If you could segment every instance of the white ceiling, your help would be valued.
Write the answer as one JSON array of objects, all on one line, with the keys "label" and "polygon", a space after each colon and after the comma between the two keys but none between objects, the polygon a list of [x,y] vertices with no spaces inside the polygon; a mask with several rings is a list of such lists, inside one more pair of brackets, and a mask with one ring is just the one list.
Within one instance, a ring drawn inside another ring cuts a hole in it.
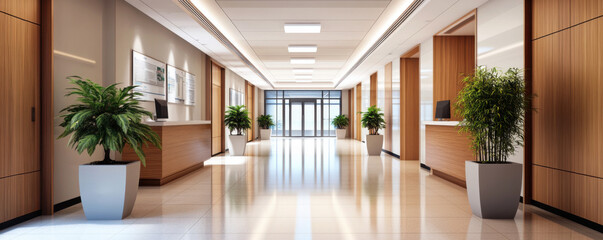
[{"label": "white ceiling", "polygon": [[[262,89],[311,89],[350,88],[384,65],[425,40],[468,12],[487,1],[485,0],[427,0],[373,52],[356,68],[354,66],[410,4],[412,0],[268,0],[261,1],[251,0],[191,0],[197,9],[246,57],[253,67],[248,66],[244,61],[210,33],[176,0],[125,0],[213,58]],[[283,30],[284,23],[301,23],[322,23],[322,32],[317,34],[286,34]],[[301,83],[294,80],[293,68],[314,68],[313,82]],[[318,46],[318,53],[288,53],[287,45],[313,44]],[[316,57],[316,63],[311,65],[291,65],[290,57]],[[268,82],[251,69],[256,68],[268,81]]]}]

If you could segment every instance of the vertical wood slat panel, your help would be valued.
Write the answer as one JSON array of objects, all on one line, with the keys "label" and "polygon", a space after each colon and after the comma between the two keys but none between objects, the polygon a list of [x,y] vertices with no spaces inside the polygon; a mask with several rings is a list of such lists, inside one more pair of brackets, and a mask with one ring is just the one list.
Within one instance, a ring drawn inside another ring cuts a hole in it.
[{"label": "vertical wood slat panel", "polygon": [[355,104],[356,112],[355,111],[356,118],[355,116],[356,120],[355,132],[356,140],[360,141],[362,140],[361,133],[361,115],[362,107],[361,109],[362,93],[362,86],[360,82],[356,87],[356,100]]},{"label": "vertical wood slat panel", "polygon": [[532,0],[532,7],[533,11],[532,18],[533,29],[532,40],[552,33],[568,27],[570,26],[570,0]]},{"label": "vertical wood slat panel", "polygon": [[570,0],[570,7],[571,25],[575,25],[583,22],[603,15],[603,1],[599,0]]},{"label": "vertical wood slat panel", "polygon": [[377,71],[370,76],[369,93],[370,94],[369,97],[370,102],[369,106],[377,105],[377,88],[378,86]]},{"label": "vertical wood slat panel", "polygon": [[[434,82],[433,87],[434,93],[434,107],[438,101],[450,100],[451,108],[451,121],[460,121],[461,119],[454,110],[454,106],[459,91],[463,88],[464,84],[462,80],[465,76],[473,73],[475,66],[475,40],[474,36],[434,36],[434,42],[433,46],[434,56]],[[433,109],[435,117],[435,107]]]},{"label": "vertical wood slat panel", "polygon": [[40,171],[12,176],[0,179],[0,205],[0,222],[4,222],[16,218],[36,211],[40,209]]},{"label": "vertical wood slat panel", "polygon": [[386,128],[382,131],[384,131],[384,149],[389,151],[393,151],[392,144],[392,102],[392,62],[389,63],[384,66],[385,69],[384,74],[384,108],[383,110],[386,123]]},{"label": "vertical wood slat panel", "polygon": [[212,129],[211,133],[212,139],[212,149],[211,154],[214,155],[222,152],[224,148],[223,143],[223,116],[224,112],[223,101],[223,86],[224,72],[222,68],[214,63],[212,63],[211,72],[211,115]]},{"label": "vertical wood slat panel", "polygon": [[400,139],[401,148],[400,146],[400,159],[405,160],[419,160],[419,150],[420,106],[420,73],[419,58],[401,58],[400,63]]},{"label": "vertical wood slat panel", "polygon": [[2,0],[0,3],[0,12],[4,12],[22,19],[38,24],[40,24],[40,0]]},{"label": "vertical wood slat panel", "polygon": [[354,138],[353,133],[354,126],[355,120],[353,112],[354,108],[354,104],[353,97],[354,92],[353,88],[347,90],[344,90],[348,92],[348,111],[347,115],[349,118],[349,125],[346,131],[346,135],[350,138]]}]

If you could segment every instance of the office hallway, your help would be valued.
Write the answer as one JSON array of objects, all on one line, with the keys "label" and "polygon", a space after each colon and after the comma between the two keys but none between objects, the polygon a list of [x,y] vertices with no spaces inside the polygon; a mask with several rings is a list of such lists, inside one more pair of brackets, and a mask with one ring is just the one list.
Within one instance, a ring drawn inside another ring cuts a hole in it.
[{"label": "office hallway", "polygon": [[126,219],[117,221],[87,221],[79,204],[61,211],[54,216],[42,216],[0,232],[0,239],[210,239],[587,239],[594,238],[603,239],[603,235],[578,224],[531,206],[519,211],[514,220],[483,220],[472,215],[464,189],[433,175],[420,167],[418,161],[401,161],[384,153],[379,157],[366,156],[365,144],[351,139],[338,140],[332,138],[273,138],[269,141],[250,142],[245,157],[216,156],[207,161],[205,167],[186,176],[160,187],[140,187],[133,214]]}]

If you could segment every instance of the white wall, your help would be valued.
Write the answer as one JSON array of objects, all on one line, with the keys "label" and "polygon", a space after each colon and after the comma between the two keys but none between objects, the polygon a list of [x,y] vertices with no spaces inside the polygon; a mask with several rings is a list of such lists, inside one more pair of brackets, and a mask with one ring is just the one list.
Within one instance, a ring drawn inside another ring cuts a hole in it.
[{"label": "white wall", "polygon": [[[245,89],[245,84],[246,80],[241,77],[237,74],[226,68],[225,75],[225,85],[223,89],[225,92],[225,109],[232,105],[233,106],[237,104],[233,103],[230,103],[230,89],[233,89],[241,94],[242,98],[242,103],[244,104],[246,100]],[[230,132],[226,126],[224,131],[225,135],[224,136],[229,136]],[[226,149],[228,149],[230,145],[228,137],[227,137],[226,142]]]},{"label": "white wall", "polygon": [[392,110],[392,152],[396,154],[400,155],[400,123],[401,125],[400,116],[400,58],[395,58],[392,62],[392,105],[393,103]]},{"label": "white wall", "polygon": [[[362,81],[361,90],[361,111],[365,113],[370,105],[370,75],[369,77],[365,77]],[[361,126],[361,139],[364,143],[366,140],[366,136],[369,133],[368,129]]]},{"label": "white wall", "polygon": [[433,120],[433,38],[428,38],[425,42],[421,43],[420,48],[420,118],[420,162],[425,164],[425,127],[423,122]]}]

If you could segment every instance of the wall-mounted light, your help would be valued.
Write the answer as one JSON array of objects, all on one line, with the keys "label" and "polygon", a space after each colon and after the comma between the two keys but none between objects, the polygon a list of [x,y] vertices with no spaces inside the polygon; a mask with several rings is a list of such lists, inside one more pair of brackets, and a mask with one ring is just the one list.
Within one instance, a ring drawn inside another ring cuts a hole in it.
[{"label": "wall-mounted light", "polygon": [[321,31],[321,24],[319,23],[288,23],[284,24],[284,29],[285,33],[320,33]]},{"label": "wall-mounted light", "polygon": [[317,52],[317,46],[315,45],[289,45],[288,48],[288,52],[293,53],[312,53]]},{"label": "wall-mounted light", "polygon": [[313,58],[291,58],[290,61],[291,64],[313,64],[317,61]]}]

